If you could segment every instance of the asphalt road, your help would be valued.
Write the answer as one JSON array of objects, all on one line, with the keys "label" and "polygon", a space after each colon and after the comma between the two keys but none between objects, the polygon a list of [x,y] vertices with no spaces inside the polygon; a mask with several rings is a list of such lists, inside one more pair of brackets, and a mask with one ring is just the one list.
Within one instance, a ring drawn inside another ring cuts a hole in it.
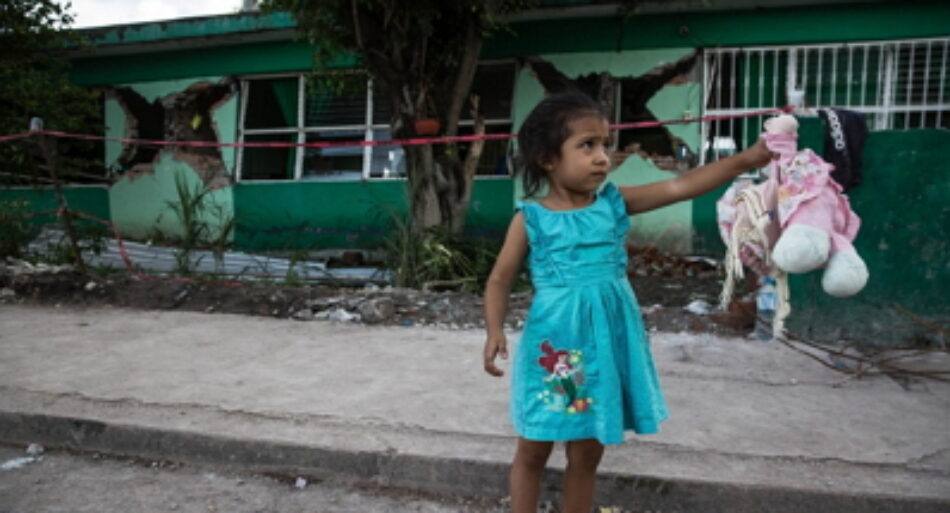
[{"label": "asphalt road", "polygon": [[176,463],[105,457],[94,454],[79,454],[46,450],[39,459],[11,469],[5,469],[27,455],[23,448],[0,446],[0,463],[5,466],[0,472],[0,513],[147,513],[158,512],[191,513],[339,513],[361,512],[490,513],[504,511],[498,501],[482,503],[466,498],[424,495],[414,492],[358,483],[337,481],[308,482],[301,488],[296,487],[296,476],[260,476],[209,467],[185,466]]}]

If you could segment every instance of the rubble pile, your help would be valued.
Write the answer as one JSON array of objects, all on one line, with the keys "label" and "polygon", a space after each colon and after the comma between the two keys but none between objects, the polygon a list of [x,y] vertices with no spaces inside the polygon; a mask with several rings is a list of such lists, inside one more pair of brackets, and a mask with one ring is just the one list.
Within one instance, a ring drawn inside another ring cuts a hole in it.
[{"label": "rubble pile", "polygon": [[715,277],[719,272],[719,262],[707,257],[674,255],[661,252],[658,248],[650,246],[646,247],[640,247],[632,245],[627,245],[628,263],[627,272],[630,277],[641,276],[662,276],[678,278],[689,277]]},{"label": "rubble pile", "polygon": [[[139,279],[120,272],[83,276],[68,266],[56,266],[18,261],[0,264],[0,303],[28,303],[81,306],[107,306],[141,309],[172,309],[268,316],[299,321],[324,321],[392,326],[424,326],[450,330],[483,329],[483,301],[480,295],[455,290],[429,291],[368,284],[362,288],[261,280],[248,282],[222,281],[211,275],[198,274],[185,278]],[[649,330],[708,332],[732,335],[741,334],[751,319],[748,314],[738,316],[715,309],[721,284],[715,262],[705,258],[665,255],[652,248],[631,248],[630,280],[639,300]],[[506,328],[515,332],[524,325],[532,295],[531,291],[519,291],[511,295]]]}]

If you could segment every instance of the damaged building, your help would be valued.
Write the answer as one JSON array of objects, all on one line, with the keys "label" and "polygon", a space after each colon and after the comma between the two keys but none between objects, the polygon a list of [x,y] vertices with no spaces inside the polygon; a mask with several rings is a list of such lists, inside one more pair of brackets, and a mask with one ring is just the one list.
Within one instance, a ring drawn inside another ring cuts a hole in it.
[{"label": "damaged building", "polygon": [[[485,42],[474,84],[488,133],[512,133],[544,94],[568,90],[581,90],[603,102],[616,124],[722,115],[720,120],[616,131],[615,138],[618,165],[609,179],[621,185],[655,182],[742,149],[758,137],[764,116],[735,118],[748,112],[789,104],[788,90],[800,90],[801,144],[821,151],[826,133],[817,110],[832,107],[864,113],[870,132],[862,185],[848,193],[865,226],[857,245],[872,267],[899,268],[894,251],[908,246],[947,255],[931,238],[946,240],[946,224],[925,236],[928,211],[946,212],[946,195],[920,192],[947,180],[945,171],[926,169],[930,149],[946,146],[950,112],[947,74],[950,8],[945,2],[820,1],[806,0],[693,2],[617,2],[541,0],[537,6],[510,18],[510,27]],[[406,214],[405,155],[402,146],[344,147],[241,147],[241,143],[293,143],[391,139],[387,98],[369,79],[341,94],[316,87],[310,80],[312,48],[295,37],[295,24],[290,14],[251,12],[86,29],[96,51],[77,55],[72,65],[74,82],[103,90],[106,144],[103,157],[112,183],[68,188],[71,205],[112,220],[125,235],[140,239],[180,231],[167,206],[176,199],[176,181],[204,190],[216,209],[214,223],[233,224],[233,247],[247,251],[377,247],[392,225],[392,216]],[[714,205],[724,189],[635,218],[630,238],[635,244],[686,254],[722,255]],[[472,234],[500,236],[508,225],[522,186],[512,175],[513,143],[497,139],[486,143],[475,178],[465,229]],[[221,147],[157,147],[117,141],[122,138],[223,143]],[[899,185],[882,186],[881,169],[892,171],[894,154],[902,155]],[[930,290],[931,276],[910,274],[921,290]],[[473,121],[463,119],[459,134],[472,133]],[[946,283],[946,268],[933,271]],[[883,283],[883,296],[897,283]]]}]

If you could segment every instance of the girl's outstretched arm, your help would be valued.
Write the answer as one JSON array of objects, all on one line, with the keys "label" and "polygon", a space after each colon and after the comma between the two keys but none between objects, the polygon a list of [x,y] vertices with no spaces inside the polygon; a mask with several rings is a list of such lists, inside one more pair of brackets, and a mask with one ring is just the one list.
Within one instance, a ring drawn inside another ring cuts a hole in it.
[{"label": "girl's outstretched arm", "polygon": [[523,213],[519,212],[514,215],[504,242],[485,286],[484,299],[485,322],[487,337],[483,353],[485,371],[494,376],[502,376],[503,372],[495,364],[496,357],[508,358],[507,343],[503,325],[506,314],[511,286],[515,279],[528,249],[527,237]]},{"label": "girl's outstretched arm", "polygon": [[624,186],[618,187],[625,200],[627,212],[631,214],[649,211],[680,201],[696,197],[712,190],[746,171],[763,166],[769,162],[773,155],[761,138],[755,145],[740,153],[704,166],[692,169],[674,178],[638,186]]}]

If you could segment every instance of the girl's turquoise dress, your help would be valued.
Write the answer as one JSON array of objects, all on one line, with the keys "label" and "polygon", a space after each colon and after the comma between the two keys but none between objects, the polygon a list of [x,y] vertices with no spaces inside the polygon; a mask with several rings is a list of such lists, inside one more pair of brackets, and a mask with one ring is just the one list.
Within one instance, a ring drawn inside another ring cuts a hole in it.
[{"label": "girl's turquoise dress", "polygon": [[642,434],[656,433],[660,422],[667,417],[667,410],[653,362],[639,307],[626,275],[627,258],[625,240],[629,227],[624,201],[615,185],[607,183],[601,190],[592,204],[585,208],[568,211],[553,211],[535,203],[518,203],[524,217],[529,244],[528,258],[535,295],[513,363],[511,414],[516,432],[527,440],[558,441],[595,438],[604,444],[621,443],[626,429]]}]

